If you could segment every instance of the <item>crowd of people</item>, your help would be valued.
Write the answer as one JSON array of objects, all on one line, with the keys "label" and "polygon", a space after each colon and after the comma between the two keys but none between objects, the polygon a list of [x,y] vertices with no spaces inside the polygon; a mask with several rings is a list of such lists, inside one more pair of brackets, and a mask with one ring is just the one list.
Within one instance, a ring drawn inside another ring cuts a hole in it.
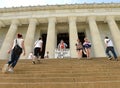
[{"label": "crowd of people", "polygon": [[[10,54],[10,57],[8,62],[6,63],[8,64],[5,64],[2,70],[4,72],[8,72],[6,71],[12,72],[14,71],[14,67],[15,67],[18,61],[21,54],[23,53],[24,56],[26,52],[25,50],[24,41],[22,34],[18,33],[20,34],[17,34],[17,38],[14,39],[13,43],[8,51],[8,54]],[[83,54],[85,54],[87,58],[90,58],[91,52],[91,47],[92,45],[90,41],[85,37],[84,40],[83,45],[82,42],[81,43],[80,39],[77,39],[75,46],[76,46],[76,51],[78,55],[79,60],[81,57],[82,59]],[[33,60],[32,61],[33,64],[40,63],[40,60],[43,48],[43,42],[42,38],[39,38],[34,44],[34,51],[29,54],[28,58]],[[110,52],[111,51],[113,55],[115,60],[118,61],[117,55],[114,49],[114,47],[113,43],[111,39],[108,39],[110,38],[106,36],[104,40],[104,42],[106,46],[106,52],[105,50],[107,57],[108,55],[109,60],[111,60],[113,58]],[[58,50],[62,53],[64,52],[68,45],[63,41],[65,40],[61,40],[59,44],[58,45]],[[49,58],[49,51],[47,51],[44,57],[45,58]],[[16,50],[18,51],[15,51]]]}]

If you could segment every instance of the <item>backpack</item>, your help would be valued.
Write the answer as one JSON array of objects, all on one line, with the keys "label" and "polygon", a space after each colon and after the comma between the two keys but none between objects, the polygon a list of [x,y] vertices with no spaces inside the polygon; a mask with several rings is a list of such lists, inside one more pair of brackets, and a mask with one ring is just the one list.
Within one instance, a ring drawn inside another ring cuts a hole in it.
[{"label": "backpack", "polygon": [[16,55],[20,55],[22,52],[22,48],[17,44],[17,40],[16,38],[16,43],[13,49],[13,53]]}]

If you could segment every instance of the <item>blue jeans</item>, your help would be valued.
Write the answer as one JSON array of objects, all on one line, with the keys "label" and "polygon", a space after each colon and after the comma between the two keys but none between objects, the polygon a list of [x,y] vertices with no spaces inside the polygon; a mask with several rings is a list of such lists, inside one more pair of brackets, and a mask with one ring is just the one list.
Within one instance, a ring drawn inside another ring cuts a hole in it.
[{"label": "blue jeans", "polygon": [[12,65],[10,66],[14,68],[16,65],[21,54],[17,55],[15,53],[14,54],[12,50],[11,53],[10,60],[8,61],[8,65]]},{"label": "blue jeans", "polygon": [[111,51],[115,59],[117,59],[117,56],[115,52],[114,47],[107,47],[106,49],[106,53],[110,59],[111,55],[109,52],[110,51]]}]

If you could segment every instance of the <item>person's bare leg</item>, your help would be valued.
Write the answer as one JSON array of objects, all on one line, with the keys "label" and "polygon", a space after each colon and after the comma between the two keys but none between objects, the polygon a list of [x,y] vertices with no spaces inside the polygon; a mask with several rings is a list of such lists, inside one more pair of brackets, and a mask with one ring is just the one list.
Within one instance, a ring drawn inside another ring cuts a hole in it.
[{"label": "person's bare leg", "polygon": [[79,58],[80,60],[79,51],[77,51],[78,56],[78,60]]},{"label": "person's bare leg", "polygon": [[80,60],[82,57],[82,49],[81,51],[80,49],[79,54]]},{"label": "person's bare leg", "polygon": [[87,59],[89,57],[88,50],[89,49],[85,48]]},{"label": "person's bare leg", "polygon": [[88,48],[88,58],[90,58],[90,54],[91,52],[90,48]]}]

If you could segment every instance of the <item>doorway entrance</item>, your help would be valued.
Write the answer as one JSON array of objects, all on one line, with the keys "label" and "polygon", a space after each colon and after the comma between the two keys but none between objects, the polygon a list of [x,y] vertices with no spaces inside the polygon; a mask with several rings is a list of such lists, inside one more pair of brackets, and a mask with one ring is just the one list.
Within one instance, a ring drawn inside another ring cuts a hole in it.
[{"label": "doorway entrance", "polygon": [[80,40],[82,44],[84,43],[85,33],[83,32],[78,32],[78,37]]},{"label": "doorway entrance", "polygon": [[69,48],[69,34],[67,33],[58,33],[57,36],[57,46],[59,44],[62,39],[67,45],[67,48]]},{"label": "doorway entrance", "polygon": [[46,43],[47,34],[42,34],[43,46],[42,52],[42,56],[40,57],[44,58],[45,51]]}]

